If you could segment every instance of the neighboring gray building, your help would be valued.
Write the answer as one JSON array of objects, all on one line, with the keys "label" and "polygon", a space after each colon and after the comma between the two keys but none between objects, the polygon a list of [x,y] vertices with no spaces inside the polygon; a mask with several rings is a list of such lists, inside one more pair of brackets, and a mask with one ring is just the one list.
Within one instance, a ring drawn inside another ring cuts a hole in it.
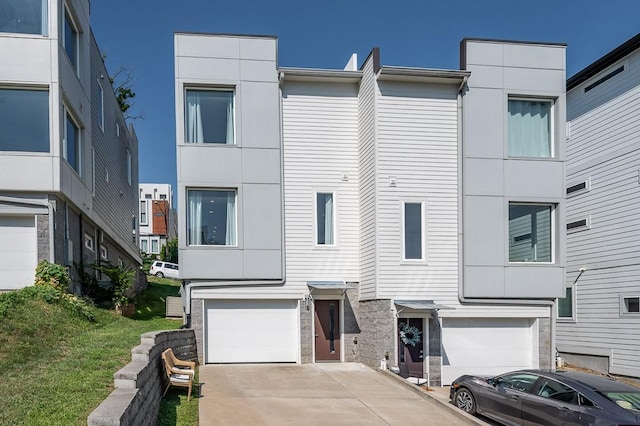
[{"label": "neighboring gray building", "polygon": [[428,378],[433,385],[447,384],[464,372],[495,374],[518,368],[551,367],[554,356],[554,299],[564,294],[564,213],[565,45],[467,39],[462,42],[462,70],[439,70],[381,65],[379,49],[374,49],[359,68],[354,54],[343,70],[278,67],[276,37],[178,33],[175,37],[176,101],[180,257],[186,315],[197,336],[202,363],[360,361],[375,367],[384,361],[404,375]]},{"label": "neighboring gray building", "polygon": [[33,0],[6,0],[0,6],[0,45],[4,66],[0,67],[0,226],[0,290],[10,290],[32,285],[37,262],[43,259],[69,266],[74,279],[74,290],[79,291],[74,263],[107,260],[137,268],[140,263],[135,225],[138,199],[138,146],[134,128],[126,124],[114,95],[104,63],[90,28],[88,0],[51,1]]},{"label": "neighboring gray building", "polygon": [[566,298],[559,300],[558,325],[558,349],[567,362],[609,373],[640,377],[640,268],[638,264],[640,233],[640,210],[638,206],[640,153],[640,34],[613,50],[567,80],[567,116],[569,127],[567,138],[567,269]]}]

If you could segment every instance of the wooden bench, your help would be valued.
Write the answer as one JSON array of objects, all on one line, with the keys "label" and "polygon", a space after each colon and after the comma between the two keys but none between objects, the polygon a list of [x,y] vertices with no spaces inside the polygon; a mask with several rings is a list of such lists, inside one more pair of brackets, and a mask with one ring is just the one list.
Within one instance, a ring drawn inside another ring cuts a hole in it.
[{"label": "wooden bench", "polygon": [[195,367],[196,363],[192,361],[183,361],[176,358],[171,348],[169,348],[162,353],[162,357],[168,379],[168,384],[163,394],[163,398],[171,385],[179,387],[188,387],[188,400],[190,401],[192,391],[192,387],[195,374]]}]

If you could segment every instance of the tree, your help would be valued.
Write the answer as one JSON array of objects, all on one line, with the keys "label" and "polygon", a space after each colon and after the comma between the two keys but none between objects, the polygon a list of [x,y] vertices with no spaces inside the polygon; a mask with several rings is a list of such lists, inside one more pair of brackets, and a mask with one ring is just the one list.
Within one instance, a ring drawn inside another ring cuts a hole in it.
[{"label": "tree", "polygon": [[121,66],[109,78],[113,88],[116,99],[123,114],[125,119],[134,119],[144,118],[144,113],[132,115],[131,108],[135,105],[132,100],[137,96],[133,89],[134,80],[133,71],[129,68]]},{"label": "tree", "polygon": [[174,238],[168,240],[166,245],[163,245],[161,252],[161,260],[166,261],[172,263],[178,263],[178,238]]}]

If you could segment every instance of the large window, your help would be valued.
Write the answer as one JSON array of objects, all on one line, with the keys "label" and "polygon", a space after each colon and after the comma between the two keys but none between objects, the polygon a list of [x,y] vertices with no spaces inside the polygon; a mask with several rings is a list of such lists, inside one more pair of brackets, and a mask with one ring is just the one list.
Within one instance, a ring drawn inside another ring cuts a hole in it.
[{"label": "large window", "polygon": [[553,252],[553,217],[554,207],[551,205],[525,204],[509,203],[509,262],[552,262]]},{"label": "large window", "polygon": [[63,157],[79,175],[82,175],[81,170],[81,138],[80,129],[67,110],[65,116]]},{"label": "large window", "polygon": [[50,152],[49,122],[49,92],[45,90],[0,89],[0,151]]},{"label": "large window", "polygon": [[334,197],[332,193],[316,193],[316,218],[317,240],[317,245],[334,245],[334,230],[335,226],[334,211]]},{"label": "large window", "polygon": [[63,43],[64,49],[70,61],[75,69],[78,70],[79,59],[78,55],[79,47],[79,39],[77,27],[68,9],[65,6],[64,19]]},{"label": "large window", "polygon": [[186,90],[186,112],[185,117],[186,143],[201,143],[234,144],[234,91],[210,90]]},{"label": "large window", "polygon": [[48,0],[2,0],[0,3],[0,32],[34,34],[47,35],[48,14],[47,5]]},{"label": "large window", "polygon": [[235,246],[237,241],[236,210],[236,190],[187,190],[187,236],[189,245],[212,245]]},{"label": "large window", "polygon": [[563,319],[569,319],[573,318],[573,290],[571,287],[567,287],[565,291],[565,298],[559,298],[557,302],[558,318]]},{"label": "large window", "polygon": [[548,100],[539,100],[509,99],[508,104],[508,149],[509,157],[542,158],[548,158],[553,156],[552,135],[552,101]]},{"label": "large window", "polygon": [[404,238],[403,250],[404,254],[402,259],[409,260],[423,260],[423,242],[424,238],[423,231],[423,207],[422,203],[405,202],[403,205],[403,225],[404,231],[403,240]]}]

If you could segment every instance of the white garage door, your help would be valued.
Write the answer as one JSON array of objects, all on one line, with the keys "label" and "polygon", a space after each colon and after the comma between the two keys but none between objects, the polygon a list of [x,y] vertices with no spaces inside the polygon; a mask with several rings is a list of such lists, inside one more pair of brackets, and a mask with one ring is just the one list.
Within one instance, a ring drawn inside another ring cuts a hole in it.
[{"label": "white garage door", "polygon": [[0,216],[0,289],[17,289],[34,284],[35,269],[37,262],[37,245],[35,221],[35,216]]},{"label": "white garage door", "polygon": [[215,300],[206,302],[206,343],[207,363],[256,363],[279,362],[296,362],[298,358],[298,335],[297,300]]},{"label": "white garage door", "polygon": [[535,338],[532,326],[533,320],[526,318],[510,318],[506,319],[486,318],[444,318],[442,326],[442,385],[449,384],[461,375],[466,374],[497,375],[508,371],[527,368],[534,368],[534,347],[533,343]]}]

